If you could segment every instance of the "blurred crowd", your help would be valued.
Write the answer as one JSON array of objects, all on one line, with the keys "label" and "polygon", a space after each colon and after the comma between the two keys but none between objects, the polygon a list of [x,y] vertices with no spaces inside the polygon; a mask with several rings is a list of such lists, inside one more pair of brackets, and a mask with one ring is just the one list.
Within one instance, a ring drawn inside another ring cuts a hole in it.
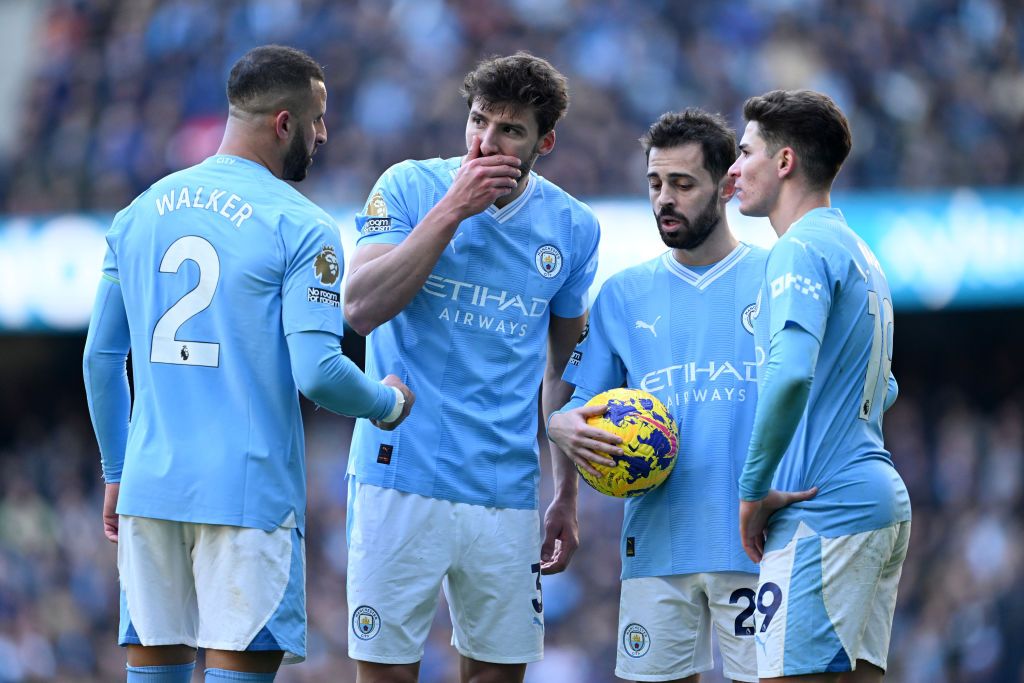
[{"label": "blurred crowd", "polygon": [[[970,394],[944,381],[937,385],[908,374],[908,363],[893,366],[901,378],[901,396],[885,419],[886,441],[911,492],[914,510],[911,546],[901,582],[887,680],[896,683],[1024,682],[1024,655],[1018,638],[1024,627],[1024,553],[1018,540],[1024,536],[1024,393],[981,384]],[[0,340],[0,376],[5,387],[0,403],[4,419],[0,424],[0,683],[43,681],[97,683],[123,680],[124,652],[116,646],[117,616],[116,548],[103,538],[101,526],[102,485],[97,454],[77,376],[80,337]],[[622,505],[583,486],[580,495],[581,547],[566,574],[545,578],[543,586],[547,631],[545,660],[528,668],[528,683],[611,683],[617,642],[618,538]],[[348,625],[345,596],[345,464],[352,422],[323,411],[305,411],[310,485],[307,549],[309,661],[284,669],[277,679],[283,683],[354,682],[354,668],[346,655]],[[422,683],[440,683],[458,680],[447,610],[442,607],[432,630],[422,668]],[[550,476],[545,474],[542,507],[550,500]],[[721,683],[721,672],[704,676],[704,683]],[[1000,354],[991,353],[977,363],[983,368]]]},{"label": "blurred crowd", "polygon": [[830,93],[852,118],[855,150],[840,178],[840,187],[874,188],[1020,184],[1024,178],[1024,157],[1016,143],[1024,134],[1024,5],[1012,0],[704,0],[276,0],[49,0],[38,35],[26,37],[39,45],[24,98],[18,147],[0,166],[0,213],[118,209],[159,176],[202,159],[218,146],[225,110],[224,84],[230,66],[247,48],[272,41],[304,47],[327,67],[329,139],[302,191],[323,203],[361,203],[377,176],[392,163],[411,157],[457,156],[463,149],[465,106],[457,93],[463,75],[481,57],[527,49],[548,58],[570,77],[572,102],[567,120],[559,128],[558,148],[537,170],[578,196],[629,195],[644,191],[638,137],[662,111],[696,105],[721,112],[739,126],[743,99],[775,87],[809,87]]}]

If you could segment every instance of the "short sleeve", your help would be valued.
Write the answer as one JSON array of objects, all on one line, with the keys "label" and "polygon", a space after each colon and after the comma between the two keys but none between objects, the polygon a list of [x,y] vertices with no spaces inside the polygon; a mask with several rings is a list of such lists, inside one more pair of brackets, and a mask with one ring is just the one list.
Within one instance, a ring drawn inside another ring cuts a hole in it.
[{"label": "short sleeve", "polygon": [[622,319],[614,310],[616,297],[614,288],[607,283],[598,295],[585,328],[572,354],[563,374],[564,380],[593,395],[609,389],[623,386],[626,380],[626,372],[624,364],[613,344],[613,321]]},{"label": "short sleeve", "polygon": [[583,210],[579,220],[573,227],[573,247],[571,271],[566,281],[551,300],[551,312],[559,317],[572,318],[582,315],[589,307],[589,290],[593,282],[598,264],[598,248],[600,237],[600,226],[595,216],[588,210]]},{"label": "short sleeve", "polygon": [[285,253],[285,267],[282,288],[282,315],[285,334],[303,331],[325,331],[341,336],[343,331],[343,320],[340,308],[342,271],[344,261],[340,243],[340,235],[336,224],[325,217],[308,217],[306,225],[288,227],[281,231]]},{"label": "short sleeve", "polygon": [[420,220],[409,209],[410,202],[414,203],[418,190],[414,181],[415,177],[405,166],[399,165],[391,168],[380,177],[372,190],[361,212],[355,214],[355,225],[359,233],[357,244],[400,244]]},{"label": "short sleeve", "polygon": [[765,289],[770,302],[769,334],[771,338],[788,325],[795,324],[822,341],[832,300],[832,286],[827,259],[811,242],[786,235],[775,244],[769,255],[766,267]]}]

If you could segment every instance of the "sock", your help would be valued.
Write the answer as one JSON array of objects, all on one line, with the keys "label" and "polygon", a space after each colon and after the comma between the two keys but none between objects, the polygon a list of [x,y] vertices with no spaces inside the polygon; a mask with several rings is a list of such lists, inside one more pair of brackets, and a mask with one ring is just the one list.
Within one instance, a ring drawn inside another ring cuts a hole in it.
[{"label": "sock", "polygon": [[127,666],[127,683],[190,683],[195,665],[195,661],[187,664],[139,667]]},{"label": "sock", "polygon": [[276,673],[255,673],[225,670],[221,669],[207,668],[205,671],[205,683],[216,683],[219,681],[241,681],[253,683],[273,683]]}]

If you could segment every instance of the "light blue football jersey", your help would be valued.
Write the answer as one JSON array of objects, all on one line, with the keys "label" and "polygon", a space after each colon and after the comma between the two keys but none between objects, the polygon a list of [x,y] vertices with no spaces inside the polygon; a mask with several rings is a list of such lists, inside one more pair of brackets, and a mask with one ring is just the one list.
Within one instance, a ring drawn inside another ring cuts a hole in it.
[{"label": "light blue football jersey", "polygon": [[108,233],[103,276],[120,283],[130,328],[135,394],[118,502],[118,513],[173,520],[272,529],[285,523],[304,528],[305,494],[304,440],[297,392],[291,369],[285,335],[301,331],[324,331],[341,336],[344,322],[339,308],[342,259],[336,223],[323,211],[261,165],[235,156],[219,155],[158,181],[116,216]]},{"label": "light blue football jersey", "polygon": [[757,572],[757,568],[745,555],[738,536],[737,482],[747,451],[756,404],[756,356],[751,319],[768,251],[741,242],[727,257],[709,268],[693,269],[676,262],[670,250],[658,258],[620,272],[604,283],[591,313],[587,331],[570,360],[563,379],[576,385],[574,403],[620,385],[645,390],[659,398],[673,414],[679,429],[679,452],[674,470],[664,484],[638,498],[626,499],[621,542],[622,578],[725,571]]},{"label": "light blue football jersey", "polygon": [[[368,423],[356,424],[348,470],[360,482],[451,501],[501,508],[536,509],[538,502],[539,465],[537,427],[539,391],[546,361],[549,315],[576,318],[588,310],[588,292],[596,270],[599,227],[591,209],[533,172],[522,195],[500,209],[494,206],[462,222],[420,291],[398,316],[374,330],[367,338],[366,371],[372,379],[395,373],[417,394],[416,407],[395,431],[384,432]],[[356,216],[360,244],[399,244],[448,191],[461,163],[461,158],[403,162],[387,170],[374,187],[363,212]]]},{"label": "light blue football jersey", "polygon": [[820,490],[814,499],[779,510],[770,520],[767,550],[785,546],[801,521],[822,536],[832,537],[863,532],[911,519],[908,492],[883,444],[882,415],[892,357],[893,329],[892,300],[884,273],[872,251],[848,226],[840,210],[829,208],[813,209],[791,226],[770,251],[759,300],[760,306],[755,322],[757,344],[767,351],[771,337],[787,325],[797,325],[816,337],[821,345],[807,407],[796,432],[779,465],[772,486],[778,490],[795,491],[817,486]]}]

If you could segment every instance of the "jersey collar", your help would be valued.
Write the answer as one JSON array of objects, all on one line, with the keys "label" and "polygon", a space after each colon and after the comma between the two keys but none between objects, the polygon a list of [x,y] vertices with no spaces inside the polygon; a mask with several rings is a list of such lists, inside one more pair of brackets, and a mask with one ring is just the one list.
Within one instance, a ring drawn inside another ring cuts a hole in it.
[{"label": "jersey collar", "polygon": [[739,261],[751,251],[751,247],[741,241],[732,252],[705,272],[699,273],[678,262],[673,256],[671,250],[664,253],[662,257],[662,262],[669,272],[685,282],[699,289],[703,290],[734,267]]}]

